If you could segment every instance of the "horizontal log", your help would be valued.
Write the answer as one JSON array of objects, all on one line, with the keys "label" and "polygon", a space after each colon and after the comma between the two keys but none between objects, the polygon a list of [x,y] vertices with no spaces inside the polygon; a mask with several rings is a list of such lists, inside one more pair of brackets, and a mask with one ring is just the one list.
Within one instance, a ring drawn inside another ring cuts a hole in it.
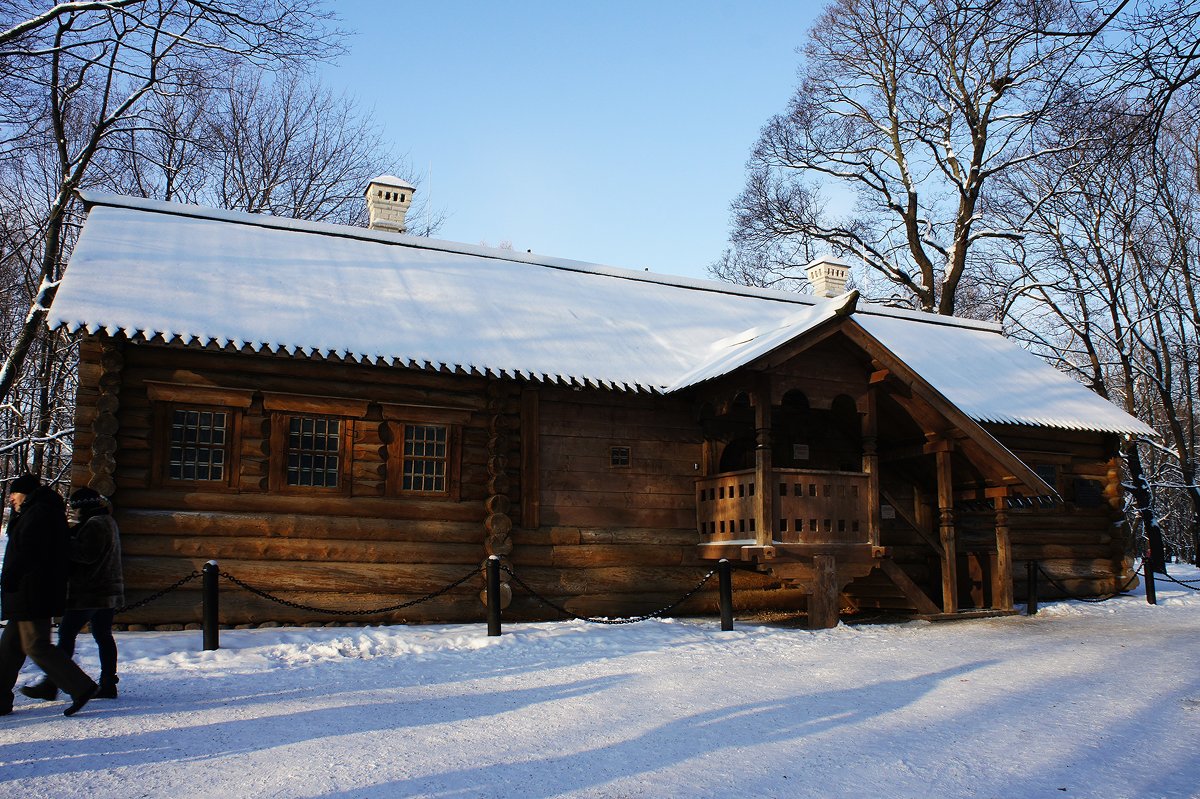
[{"label": "horizontal log", "polygon": [[542,489],[541,500],[543,511],[548,507],[593,508],[615,508],[657,510],[685,510],[695,515],[696,499],[692,491],[686,493],[672,494],[608,491],[556,491]]},{"label": "horizontal log", "polygon": [[636,544],[666,546],[696,546],[700,541],[699,533],[693,528],[675,529],[637,528],[606,528],[600,529],[591,528],[578,530],[580,544]]},{"label": "horizontal log", "polygon": [[565,596],[588,595],[601,593],[678,592],[682,593],[693,588],[706,572],[706,568],[622,566],[610,566],[590,568],[560,568],[524,567],[514,570],[519,577],[537,591],[545,595]]},{"label": "horizontal log", "polygon": [[517,569],[532,566],[538,566],[549,567],[554,565],[554,557],[555,547],[536,545],[531,546],[512,543],[512,547],[508,560]]},{"label": "horizontal log", "polygon": [[539,412],[542,418],[547,420],[565,422],[589,420],[603,426],[609,426],[642,420],[660,424],[679,424],[681,419],[690,419],[692,414],[691,405],[681,400],[635,395],[622,395],[621,404],[614,403],[610,392],[574,392],[566,393],[541,390],[540,395]]},{"label": "horizontal log", "polygon": [[[654,450],[649,453],[640,448],[631,450],[630,466],[621,468],[620,472],[634,478],[668,478],[693,480],[700,475],[698,468],[701,458],[700,447],[689,446],[677,453]],[[584,474],[614,474],[609,451],[605,448],[602,454],[584,454],[570,450],[550,452],[541,447],[539,452],[543,474],[554,474],[561,472]],[[594,451],[595,447],[588,447],[589,452]]]},{"label": "horizontal log", "polygon": [[515,543],[539,546],[568,545],[577,545],[582,543],[582,533],[581,528],[573,527],[542,527],[537,529],[515,528],[512,534]]},{"label": "horizontal log", "polygon": [[192,491],[177,491],[166,489],[128,490],[122,497],[122,507],[147,509],[221,512],[298,514],[316,516],[372,517],[379,519],[445,521],[482,523],[484,514],[482,503],[424,500],[403,497],[387,498],[365,497],[287,495]]},{"label": "horizontal log", "polygon": [[595,544],[589,545],[554,547],[552,553],[552,565],[562,567],[584,568],[602,566],[621,566],[631,564],[642,566],[678,566],[683,562],[681,549],[677,546],[640,545],[628,544]]},{"label": "horizontal log", "polygon": [[1123,572],[1124,568],[1123,558],[1118,558],[1104,559],[1047,559],[1038,561],[1041,568],[1056,579],[1107,579]]},{"label": "horizontal log", "polygon": [[[383,367],[272,355],[199,352],[175,348],[143,346],[131,355],[122,376],[131,387],[147,379],[187,384],[215,385],[303,395],[308,394],[365,399],[387,403],[462,407],[483,411],[485,379],[461,375],[444,375],[395,367]],[[314,391],[313,385],[320,385],[320,391]]]},{"label": "horizontal log", "polygon": [[460,522],[384,519],[373,517],[322,516],[294,514],[241,513],[222,513],[145,509],[118,511],[116,517],[123,534],[141,533],[168,536],[206,537],[219,536],[256,536],[272,538],[308,538],[347,539],[365,541],[428,542],[455,544],[473,544],[483,542],[482,522]]},{"label": "horizontal log", "polygon": [[1123,555],[1122,549],[1111,544],[1101,544],[1097,545],[1083,544],[1069,546],[1053,544],[1036,545],[1032,544],[1012,545],[1012,558],[1019,560],[1036,560],[1080,558],[1087,559],[1108,559],[1115,558],[1120,559]]},{"label": "horizontal log", "polygon": [[124,556],[185,557],[195,559],[342,562],[388,564],[458,564],[467,565],[483,561],[485,557],[482,544],[455,544],[445,543],[331,540],[304,538],[294,539],[254,537],[170,537],[159,535],[131,535],[126,533],[121,536]]},{"label": "horizontal log", "polygon": [[637,527],[683,528],[692,526],[696,522],[694,509],[679,509],[673,510],[633,508],[550,506],[543,503],[540,510],[542,523],[546,525],[565,527],[573,526],[584,527],[618,527],[622,526]]},{"label": "horizontal log", "polygon": [[608,468],[594,472],[548,470],[541,475],[541,486],[544,491],[571,492],[622,492],[640,495],[655,494],[669,494],[689,497],[694,504],[695,490],[695,480],[689,463],[686,472],[681,471],[671,475],[652,475]]},{"label": "horizontal log", "polygon": [[[1059,599],[1074,596],[1096,597],[1131,590],[1140,584],[1140,577],[1130,581],[1130,576],[1123,576],[1108,578],[1076,578],[1055,575],[1055,580],[1070,593],[1065,594],[1043,576],[1039,580],[1039,599]],[[1017,601],[1023,601],[1027,593],[1027,588],[1023,578],[1014,579],[1014,596]]]},{"label": "horizontal log", "polygon": [[[421,594],[442,589],[472,570],[469,565],[403,564],[377,564],[334,562],[227,560],[220,562],[220,568],[253,586],[272,593],[283,591],[404,593]],[[152,590],[164,587],[194,570],[200,570],[207,559],[200,557],[126,557],[124,561],[124,575],[127,588]]]}]

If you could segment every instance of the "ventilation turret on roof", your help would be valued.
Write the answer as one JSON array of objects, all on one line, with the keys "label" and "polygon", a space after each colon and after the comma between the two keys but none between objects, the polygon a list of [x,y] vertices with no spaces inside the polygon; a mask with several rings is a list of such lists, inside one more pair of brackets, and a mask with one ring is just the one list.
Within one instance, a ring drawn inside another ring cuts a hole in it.
[{"label": "ventilation turret on roof", "polygon": [[405,216],[411,204],[415,186],[395,176],[384,175],[371,180],[366,191],[366,199],[369,218],[369,228],[377,230],[404,233],[406,229]]}]

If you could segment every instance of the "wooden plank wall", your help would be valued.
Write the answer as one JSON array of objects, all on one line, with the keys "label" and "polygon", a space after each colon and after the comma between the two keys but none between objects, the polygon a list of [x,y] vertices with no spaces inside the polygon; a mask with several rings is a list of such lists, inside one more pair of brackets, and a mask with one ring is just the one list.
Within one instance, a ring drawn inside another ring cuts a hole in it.
[{"label": "wooden plank wall", "polygon": [[[695,483],[702,457],[701,431],[689,405],[663,397],[543,388],[539,390],[539,440],[540,528],[514,530],[513,566],[536,591],[578,615],[632,615],[656,610],[681,598],[714,566],[697,558],[698,533],[695,506]],[[735,573],[736,604],[739,610],[802,606],[802,594],[777,589],[762,574]],[[679,611],[685,613],[717,613],[716,578]],[[512,613],[548,617],[518,589],[514,593]],[[613,467],[610,461],[611,447],[629,447],[629,467]]]}]

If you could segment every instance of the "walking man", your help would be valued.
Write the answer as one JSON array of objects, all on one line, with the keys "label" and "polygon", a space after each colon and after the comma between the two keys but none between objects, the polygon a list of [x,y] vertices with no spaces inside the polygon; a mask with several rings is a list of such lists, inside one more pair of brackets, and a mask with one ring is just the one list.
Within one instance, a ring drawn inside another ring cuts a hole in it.
[{"label": "walking man", "polygon": [[[117,698],[117,646],[111,630],[115,611],[124,604],[124,596],[119,529],[111,514],[111,507],[106,498],[92,488],[84,487],[71,494],[68,505],[78,522],[72,530],[71,545],[71,563],[66,612],[60,621],[57,647],[69,656],[73,656],[77,637],[84,626],[88,624],[97,645],[101,670],[98,698]],[[48,675],[41,682],[19,689],[26,696],[50,701],[57,697],[58,688]]]},{"label": "walking man", "polygon": [[64,503],[57,493],[41,484],[35,475],[23,475],[12,483],[9,500],[13,512],[7,528],[8,541],[0,581],[0,618],[8,621],[0,637],[0,716],[12,713],[13,688],[27,656],[72,698],[71,704],[63,711],[66,716],[75,715],[98,692],[99,686],[62,651],[51,644],[51,618],[65,612],[69,560],[69,536]]}]

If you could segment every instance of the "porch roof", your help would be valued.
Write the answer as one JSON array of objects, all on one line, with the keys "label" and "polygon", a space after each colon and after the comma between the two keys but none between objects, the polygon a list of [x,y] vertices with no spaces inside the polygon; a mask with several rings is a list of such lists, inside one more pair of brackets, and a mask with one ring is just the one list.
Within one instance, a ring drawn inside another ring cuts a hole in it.
[{"label": "porch roof", "polygon": [[[612,268],[548,257],[329,224],[307,222],[152,201],[85,194],[90,211],[48,320],[50,326],[123,334],[134,339],[440,369],[578,385],[661,392],[714,377],[783,344],[844,310],[844,301]],[[998,326],[859,303],[853,318],[974,419],[1125,433],[1151,434],[1150,429],[1000,335]]]}]

